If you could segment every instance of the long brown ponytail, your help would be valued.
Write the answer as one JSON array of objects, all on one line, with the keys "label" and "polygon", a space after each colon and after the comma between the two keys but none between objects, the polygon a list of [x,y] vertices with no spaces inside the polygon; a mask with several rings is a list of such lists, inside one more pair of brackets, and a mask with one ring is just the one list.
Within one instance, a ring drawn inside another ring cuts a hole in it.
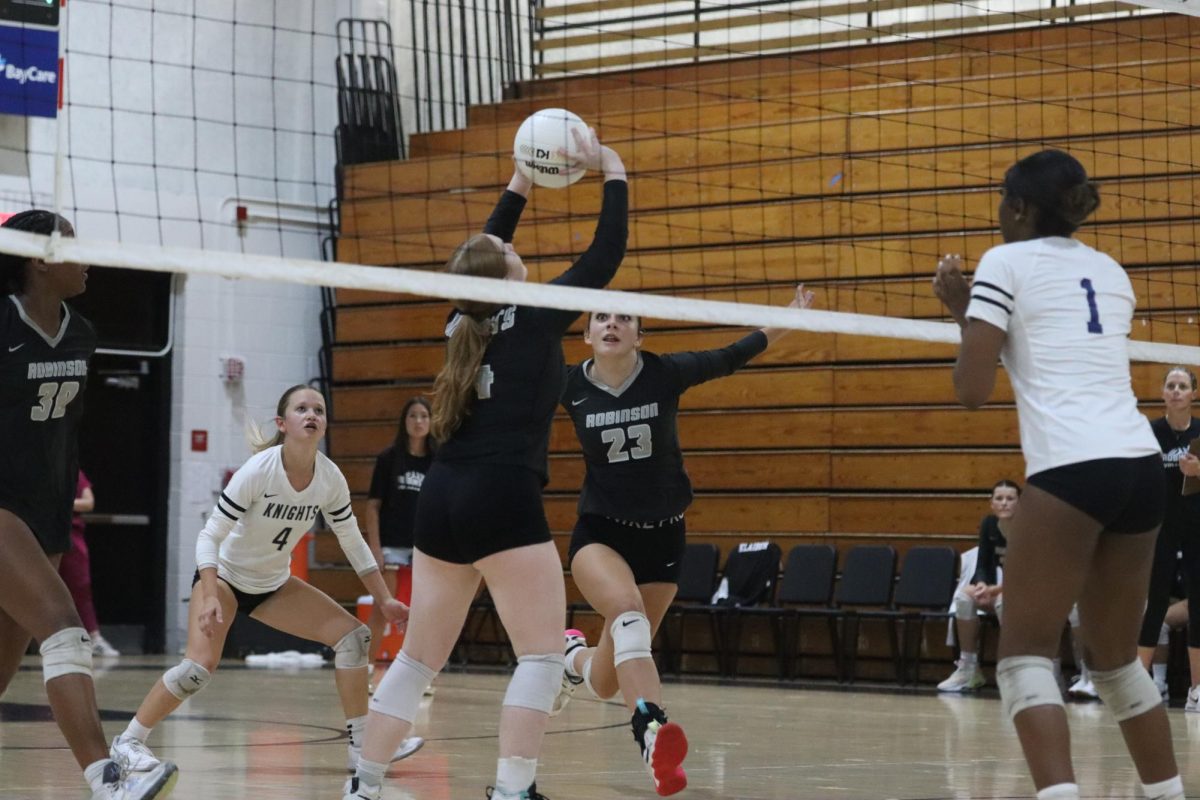
[{"label": "long brown ponytail", "polygon": [[[470,403],[475,399],[478,374],[483,356],[493,332],[491,315],[502,306],[476,301],[461,300],[453,303],[461,315],[456,321],[448,342],[445,363],[434,383],[431,428],[431,436],[439,442],[445,442],[461,425],[469,410]],[[472,237],[459,246],[446,264],[445,272],[482,277],[503,278],[508,273],[504,253],[492,236],[480,234]]]}]

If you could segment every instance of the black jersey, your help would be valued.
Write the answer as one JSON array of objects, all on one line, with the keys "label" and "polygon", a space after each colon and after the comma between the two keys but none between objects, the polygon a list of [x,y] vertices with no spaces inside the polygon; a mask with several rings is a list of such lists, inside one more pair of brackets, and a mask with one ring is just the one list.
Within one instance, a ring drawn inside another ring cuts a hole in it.
[{"label": "black jersey", "polygon": [[988,585],[998,585],[998,569],[1003,567],[1004,558],[1006,551],[1006,538],[1000,530],[998,517],[992,515],[986,515],[980,523],[978,546],[979,550],[976,569],[971,579],[971,583],[984,583]]},{"label": "black jersey", "polygon": [[606,517],[637,522],[659,521],[682,514],[692,500],[692,488],[684,466],[677,431],[677,415],[680,395],[691,386],[716,378],[730,375],[767,347],[767,339],[759,330],[730,345],[717,350],[659,355],[642,352],[634,372],[623,387],[611,388],[591,380],[591,360],[570,369],[563,405],[571,417],[585,456],[586,474],[578,505],[579,514],[598,514]]},{"label": "black jersey", "polygon": [[381,547],[413,548],[413,531],[417,501],[425,476],[432,461],[432,455],[415,456],[402,449],[389,447],[377,457],[368,497],[381,500],[379,519]]},{"label": "black jersey", "polygon": [[[550,425],[564,385],[566,371],[561,338],[581,312],[510,305],[497,311],[490,319],[493,332],[482,359],[474,395],[460,429],[439,446],[434,460],[520,466],[537,471],[544,486],[547,481],[547,459]],[[609,283],[624,255],[627,237],[627,183],[621,179],[605,182],[603,204],[593,241],[573,266],[550,283],[601,289]],[[516,193],[505,190],[484,231],[510,242],[526,200]],[[461,320],[460,314],[453,312],[447,326],[447,336]]]},{"label": "black jersey", "polygon": [[1200,494],[1182,496],[1182,490],[1184,476],[1179,468],[1179,461],[1187,452],[1192,441],[1200,436],[1200,419],[1192,417],[1186,430],[1176,431],[1169,424],[1165,416],[1151,422],[1151,427],[1160,445],[1167,486],[1167,509],[1164,524],[1171,524],[1180,518],[1194,525],[1200,524]]},{"label": "black jersey", "polygon": [[96,336],[91,324],[64,304],[61,324],[55,337],[48,336],[29,319],[15,296],[0,297],[0,437],[0,505],[21,518],[29,526],[47,553],[65,552],[68,544],[78,472],[77,432],[83,408],[83,394],[86,387],[88,363],[96,347]]}]

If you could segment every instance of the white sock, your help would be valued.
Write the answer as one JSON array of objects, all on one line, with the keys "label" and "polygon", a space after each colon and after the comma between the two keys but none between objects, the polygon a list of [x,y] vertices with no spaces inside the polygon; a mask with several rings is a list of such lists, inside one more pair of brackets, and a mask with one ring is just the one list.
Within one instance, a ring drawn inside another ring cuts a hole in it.
[{"label": "white sock", "polygon": [[346,719],[346,726],[350,739],[350,745],[361,748],[368,715],[363,715],[356,717]]},{"label": "white sock", "polygon": [[975,666],[978,662],[978,653],[964,650],[960,654],[960,662],[962,667]]},{"label": "white sock", "polygon": [[526,790],[533,784],[536,776],[537,760],[515,756],[498,758],[497,774],[495,787],[497,791],[508,794],[517,794]]},{"label": "white sock", "polygon": [[1062,783],[1047,787],[1037,792],[1036,796],[1037,800],[1079,800],[1080,797],[1078,784],[1073,783]]},{"label": "white sock", "polygon": [[135,716],[129,722],[126,729],[122,735],[133,738],[144,743],[147,741],[148,737],[152,731],[152,728],[142,725]]},{"label": "white sock", "polygon": [[582,654],[584,654],[590,649],[585,646],[577,648],[571,652],[565,662],[565,670],[571,677],[578,678],[582,677],[582,671],[575,668],[576,659]]},{"label": "white sock", "polygon": [[1168,780],[1152,784],[1143,784],[1143,790],[1148,800],[1184,800],[1184,789],[1181,777],[1178,775]]},{"label": "white sock", "polygon": [[384,775],[389,765],[381,763],[369,761],[364,758],[360,758],[357,767],[356,776],[361,784],[373,787],[378,787],[382,785]]},{"label": "white sock", "polygon": [[1086,665],[1081,662],[1080,667],[1079,677],[1081,682],[1090,682],[1091,680],[1090,673]]},{"label": "white sock", "polygon": [[1167,677],[1167,669],[1168,665],[1165,663],[1152,663],[1152,672],[1153,678],[1158,684],[1166,683]]},{"label": "white sock", "polygon": [[84,770],[84,776],[94,793],[98,793],[103,786],[103,781],[105,768],[111,761],[111,759],[105,758],[89,764]]}]

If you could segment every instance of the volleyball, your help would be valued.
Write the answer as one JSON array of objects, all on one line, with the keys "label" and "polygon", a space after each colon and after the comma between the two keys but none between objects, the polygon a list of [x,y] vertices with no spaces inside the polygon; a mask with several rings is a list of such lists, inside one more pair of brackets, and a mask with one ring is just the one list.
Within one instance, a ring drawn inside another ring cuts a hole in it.
[{"label": "volleyball", "polygon": [[586,172],[585,168],[574,166],[571,160],[562,156],[559,151],[564,151],[574,157],[580,153],[571,131],[577,128],[583,136],[588,134],[588,127],[579,116],[565,109],[551,108],[540,110],[526,118],[518,129],[514,142],[514,155],[517,169],[539,186],[551,188],[563,188],[577,182]]}]

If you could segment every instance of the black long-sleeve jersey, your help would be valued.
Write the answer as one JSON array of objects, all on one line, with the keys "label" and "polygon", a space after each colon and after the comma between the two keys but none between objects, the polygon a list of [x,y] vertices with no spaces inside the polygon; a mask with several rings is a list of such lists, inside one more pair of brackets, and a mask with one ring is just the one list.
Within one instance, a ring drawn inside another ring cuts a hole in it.
[{"label": "black long-sleeve jersey", "polygon": [[998,569],[1003,567],[1004,558],[1006,551],[1006,538],[1000,530],[998,517],[992,515],[987,515],[982,519],[979,530],[977,566],[970,583],[984,583],[988,585],[998,585]]},{"label": "black long-sleeve jersey", "polygon": [[50,338],[27,315],[15,296],[0,297],[0,500],[0,504],[27,523],[47,553],[65,552],[68,544],[78,472],[77,432],[82,413],[89,361],[96,347],[96,335],[90,323],[63,303],[63,315],[58,332]]},{"label": "black long-sleeve jersey", "polygon": [[[561,339],[580,312],[509,305],[491,316],[492,335],[484,354],[476,385],[476,395],[460,428],[437,451],[435,460],[521,466],[535,470],[546,484],[549,433],[554,411],[562,395],[566,372]],[[602,208],[593,241],[572,267],[550,283],[600,289],[609,283],[624,256],[627,238],[628,188],[624,180],[606,181]],[[510,243],[526,200],[516,193],[505,191],[484,230]],[[462,317],[454,311],[446,327],[448,336]]]},{"label": "black long-sleeve jersey", "polygon": [[1192,441],[1200,436],[1200,419],[1192,417],[1187,430],[1177,431],[1172,429],[1165,416],[1151,421],[1151,428],[1160,444],[1167,483],[1167,506],[1164,526],[1183,525],[1192,533],[1200,532],[1200,494],[1182,496],[1182,490],[1184,476],[1179,468],[1179,461],[1187,452]]},{"label": "black long-sleeve jersey", "polygon": [[591,359],[570,369],[562,405],[570,415],[585,456],[586,474],[578,505],[578,514],[596,514],[610,518],[638,522],[658,521],[683,514],[693,498],[690,480],[684,467],[677,429],[679,398],[689,387],[734,373],[767,347],[767,338],[757,330],[729,346],[715,350],[661,355],[642,353],[635,371],[623,387],[609,388],[590,378]]}]

